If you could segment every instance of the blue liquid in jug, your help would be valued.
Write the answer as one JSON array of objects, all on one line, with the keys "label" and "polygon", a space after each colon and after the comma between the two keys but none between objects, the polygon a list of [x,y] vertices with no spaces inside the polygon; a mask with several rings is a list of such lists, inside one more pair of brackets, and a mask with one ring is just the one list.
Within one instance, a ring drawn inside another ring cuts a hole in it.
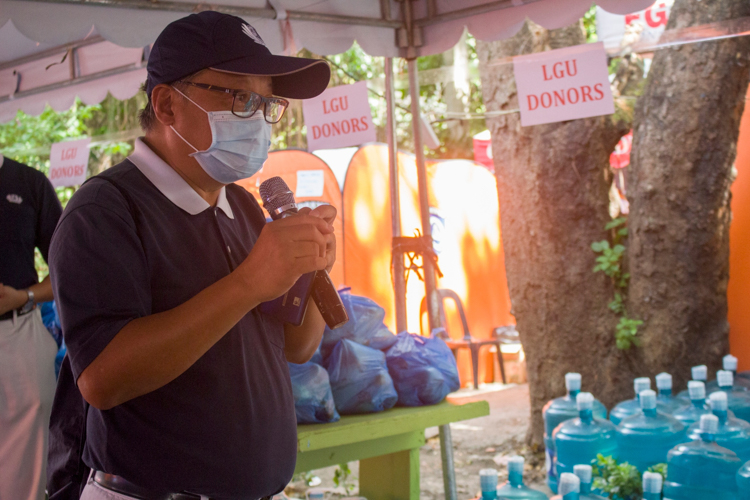
[{"label": "blue liquid in jug", "polygon": [[497,490],[497,496],[498,500],[519,500],[523,499],[532,500],[547,500],[547,495],[539,491],[530,488],[524,485],[522,474],[509,470],[509,480]]},{"label": "blue liquid in jug", "polygon": [[[743,420],[731,417],[727,411],[714,409],[713,414],[719,418],[718,431],[713,436],[713,441],[718,445],[728,449],[735,453],[739,458],[743,462],[750,460],[750,423]],[[688,429],[688,438],[696,441],[700,439],[701,435],[701,431],[698,423],[694,423]]]},{"label": "blue liquid in jug", "polygon": [[750,500],[750,462],[746,462],[738,471],[736,477],[736,482],[738,489],[738,500]]},{"label": "blue liquid in jug", "polygon": [[612,456],[617,457],[616,427],[609,421],[594,417],[591,410],[585,409],[579,412],[579,418],[566,421],[555,429],[553,437],[557,451],[557,476],[565,472],[573,473],[575,464],[590,464],[600,452],[603,456]]}]

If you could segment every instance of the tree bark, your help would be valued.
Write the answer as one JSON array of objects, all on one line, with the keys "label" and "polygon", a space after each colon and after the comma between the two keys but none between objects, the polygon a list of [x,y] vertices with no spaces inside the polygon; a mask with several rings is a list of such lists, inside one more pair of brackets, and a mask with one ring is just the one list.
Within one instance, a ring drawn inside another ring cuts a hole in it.
[{"label": "tree bark", "polygon": [[[596,258],[589,245],[607,237],[603,227],[610,219],[608,212],[610,182],[609,157],[619,139],[630,129],[622,114],[521,128],[519,113],[488,118],[500,200],[503,243],[510,296],[526,356],[531,402],[531,420],[527,441],[532,445],[542,445],[543,426],[541,409],[548,400],[564,394],[564,373],[571,371],[582,373],[584,390],[592,392],[609,406],[631,394],[633,370],[626,355],[615,348],[614,329],[617,319],[607,306],[614,293],[612,282],[602,273],[592,273]],[[490,60],[585,43],[582,23],[549,32],[529,21],[512,39],[478,44],[484,102],[488,112],[518,110],[518,104],[512,64],[487,65]]]},{"label": "tree bark", "polygon": [[[750,36],[691,44],[656,51],[644,92],[636,107],[633,150],[630,168],[629,264],[631,275],[629,298],[629,314],[644,321],[639,333],[642,338],[643,376],[667,371],[673,374],[676,388],[682,388],[690,377],[690,366],[706,363],[712,372],[719,367],[721,356],[728,353],[727,290],[729,263],[730,188],[740,121],[748,79]],[[673,29],[750,16],[750,3],[746,0],[676,0],[667,29]]]}]

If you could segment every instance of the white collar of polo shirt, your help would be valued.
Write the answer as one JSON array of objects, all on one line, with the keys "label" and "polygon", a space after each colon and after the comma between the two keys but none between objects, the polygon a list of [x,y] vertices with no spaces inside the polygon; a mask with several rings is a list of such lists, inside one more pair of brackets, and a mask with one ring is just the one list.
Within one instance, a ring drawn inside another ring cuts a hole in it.
[{"label": "white collar of polo shirt", "polygon": [[[133,152],[128,158],[154,185],[158,190],[174,204],[191,215],[196,215],[211,207],[209,203],[204,199],[172,168],[153,151],[149,147],[141,138],[137,138]],[[234,219],[233,212],[226,196],[226,188],[222,186],[216,206],[224,212],[230,219]]]}]

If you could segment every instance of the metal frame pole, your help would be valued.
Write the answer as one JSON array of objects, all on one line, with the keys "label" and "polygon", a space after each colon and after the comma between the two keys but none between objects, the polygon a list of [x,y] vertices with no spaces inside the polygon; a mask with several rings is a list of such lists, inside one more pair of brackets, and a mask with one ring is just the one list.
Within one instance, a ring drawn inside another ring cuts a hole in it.
[{"label": "metal frame pole", "polygon": [[[392,237],[401,237],[399,179],[399,171],[397,151],[397,142],[395,120],[395,99],[393,61],[390,57],[384,58],[385,68],[386,123],[386,133],[389,155],[389,176],[391,207]],[[401,252],[394,252],[392,256],[393,263],[392,270],[397,332],[407,331],[406,292],[404,257]]]}]

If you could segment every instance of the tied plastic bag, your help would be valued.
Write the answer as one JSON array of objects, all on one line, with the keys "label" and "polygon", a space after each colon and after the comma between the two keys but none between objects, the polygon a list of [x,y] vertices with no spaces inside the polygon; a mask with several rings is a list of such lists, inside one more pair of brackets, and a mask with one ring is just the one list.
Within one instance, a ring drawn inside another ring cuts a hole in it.
[{"label": "tied plastic bag", "polygon": [[449,393],[460,389],[460,382],[455,359],[451,351],[442,339],[436,338],[427,338],[405,332],[396,335],[397,341],[386,353],[387,366],[398,395],[398,404],[402,406],[417,406],[439,404]]},{"label": "tied plastic bag", "polygon": [[398,397],[387,368],[385,354],[381,351],[345,339],[338,342],[329,357],[327,367],[336,407],[341,414],[368,413],[377,412],[392,408],[396,404]]},{"label": "tied plastic bag", "polygon": [[340,418],[335,406],[328,374],[323,367],[311,362],[301,364],[288,363],[292,384],[296,415],[298,424],[337,422]]},{"label": "tied plastic bag", "polygon": [[383,308],[369,298],[354,295],[350,294],[350,288],[346,288],[339,291],[343,303],[349,318],[349,322],[335,330],[331,330],[326,327],[320,348],[323,358],[327,360],[339,340],[346,339],[376,349],[384,351],[396,342],[396,337],[383,323],[385,312]]}]

